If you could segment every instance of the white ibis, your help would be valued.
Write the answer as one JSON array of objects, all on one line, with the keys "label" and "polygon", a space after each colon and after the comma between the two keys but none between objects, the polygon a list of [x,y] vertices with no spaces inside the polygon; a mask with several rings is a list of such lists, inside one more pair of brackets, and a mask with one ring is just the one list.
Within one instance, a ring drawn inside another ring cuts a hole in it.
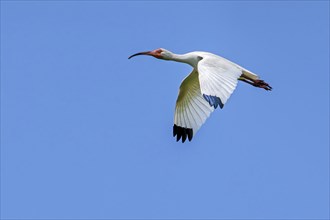
[{"label": "white ibis", "polygon": [[159,59],[176,61],[177,62],[187,63],[193,67],[192,71],[181,83],[175,109],[174,123],[173,130],[173,135],[178,142],[181,138],[183,143],[186,141],[187,137],[190,142],[193,137],[212,112],[218,107],[223,108],[225,104],[236,87],[239,80],[260,88],[267,90],[272,90],[271,86],[262,80],[255,74],[236,64],[224,58],[208,52],[192,52],[180,55],[171,52],[162,48],[151,51],[137,53],[129,57],[129,59],[138,55],[149,55]]}]

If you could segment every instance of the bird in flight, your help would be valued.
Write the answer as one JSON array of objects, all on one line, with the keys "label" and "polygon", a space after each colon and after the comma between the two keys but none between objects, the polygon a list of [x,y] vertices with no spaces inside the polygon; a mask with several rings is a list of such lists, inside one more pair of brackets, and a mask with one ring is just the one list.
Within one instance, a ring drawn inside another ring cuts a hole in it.
[{"label": "bird in flight", "polygon": [[266,90],[273,90],[270,85],[262,80],[257,75],[238,65],[220,56],[207,52],[201,52],[197,51],[184,54],[175,54],[162,48],[151,51],[141,52],[131,55],[129,59],[135,56],[142,55],[147,55],[152,56],[158,59],[169,60],[188,64],[193,67],[192,71],[181,83],[175,109],[174,123],[173,130],[173,135],[178,142],[181,138],[183,144],[187,138],[190,142],[193,137],[212,112],[218,107],[223,108],[232,93],[235,89],[239,80],[249,84],[255,87],[262,88]]}]

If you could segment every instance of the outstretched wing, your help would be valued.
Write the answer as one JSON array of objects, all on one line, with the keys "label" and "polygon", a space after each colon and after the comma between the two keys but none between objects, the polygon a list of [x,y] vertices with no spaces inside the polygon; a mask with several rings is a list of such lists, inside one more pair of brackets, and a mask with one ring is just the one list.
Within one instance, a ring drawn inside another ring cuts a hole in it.
[{"label": "outstretched wing", "polygon": [[173,137],[177,136],[177,142],[182,138],[182,143],[184,143],[188,136],[188,140],[191,141],[192,137],[206,120],[209,116],[211,112],[213,112],[214,108],[208,104],[208,103],[203,97],[201,93],[198,75],[197,71],[193,70],[193,72],[185,78],[181,84],[178,97],[176,103],[174,123],[173,130]]},{"label": "outstretched wing", "polygon": [[199,73],[199,80],[200,84],[201,92],[204,98],[209,104],[215,108],[219,106],[222,108],[229,98],[236,87],[238,82],[238,78],[242,75],[242,70],[236,66],[229,62],[223,58],[213,55],[215,56],[208,56],[204,57],[198,64],[197,68]]}]

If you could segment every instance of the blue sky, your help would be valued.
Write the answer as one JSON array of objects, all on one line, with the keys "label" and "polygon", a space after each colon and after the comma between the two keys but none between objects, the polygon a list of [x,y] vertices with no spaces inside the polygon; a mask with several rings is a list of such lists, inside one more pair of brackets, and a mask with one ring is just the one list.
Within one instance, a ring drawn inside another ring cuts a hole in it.
[{"label": "blue sky", "polygon": [[[291,219],[329,219],[329,1],[233,1],[154,2],[144,1],[1,1],[1,218],[54,218],[144,218]],[[162,47],[179,54],[194,51],[209,51],[225,57],[258,74],[275,89],[269,92],[240,83],[223,110],[215,111],[190,143],[177,143],[172,136],[174,108],[180,82],[191,71],[191,67],[182,63],[168,62],[148,57],[137,57],[131,60],[127,59],[130,54]]]}]

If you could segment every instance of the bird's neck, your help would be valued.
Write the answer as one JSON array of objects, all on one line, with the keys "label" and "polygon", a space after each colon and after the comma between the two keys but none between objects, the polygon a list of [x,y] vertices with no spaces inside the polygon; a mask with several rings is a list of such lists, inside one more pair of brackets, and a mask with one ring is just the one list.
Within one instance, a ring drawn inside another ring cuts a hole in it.
[{"label": "bird's neck", "polygon": [[193,56],[195,55],[189,53],[185,54],[176,54],[172,53],[170,59],[168,59],[174,61],[179,62],[186,63],[192,66],[192,67],[196,67],[198,62],[201,59],[197,56]]}]

